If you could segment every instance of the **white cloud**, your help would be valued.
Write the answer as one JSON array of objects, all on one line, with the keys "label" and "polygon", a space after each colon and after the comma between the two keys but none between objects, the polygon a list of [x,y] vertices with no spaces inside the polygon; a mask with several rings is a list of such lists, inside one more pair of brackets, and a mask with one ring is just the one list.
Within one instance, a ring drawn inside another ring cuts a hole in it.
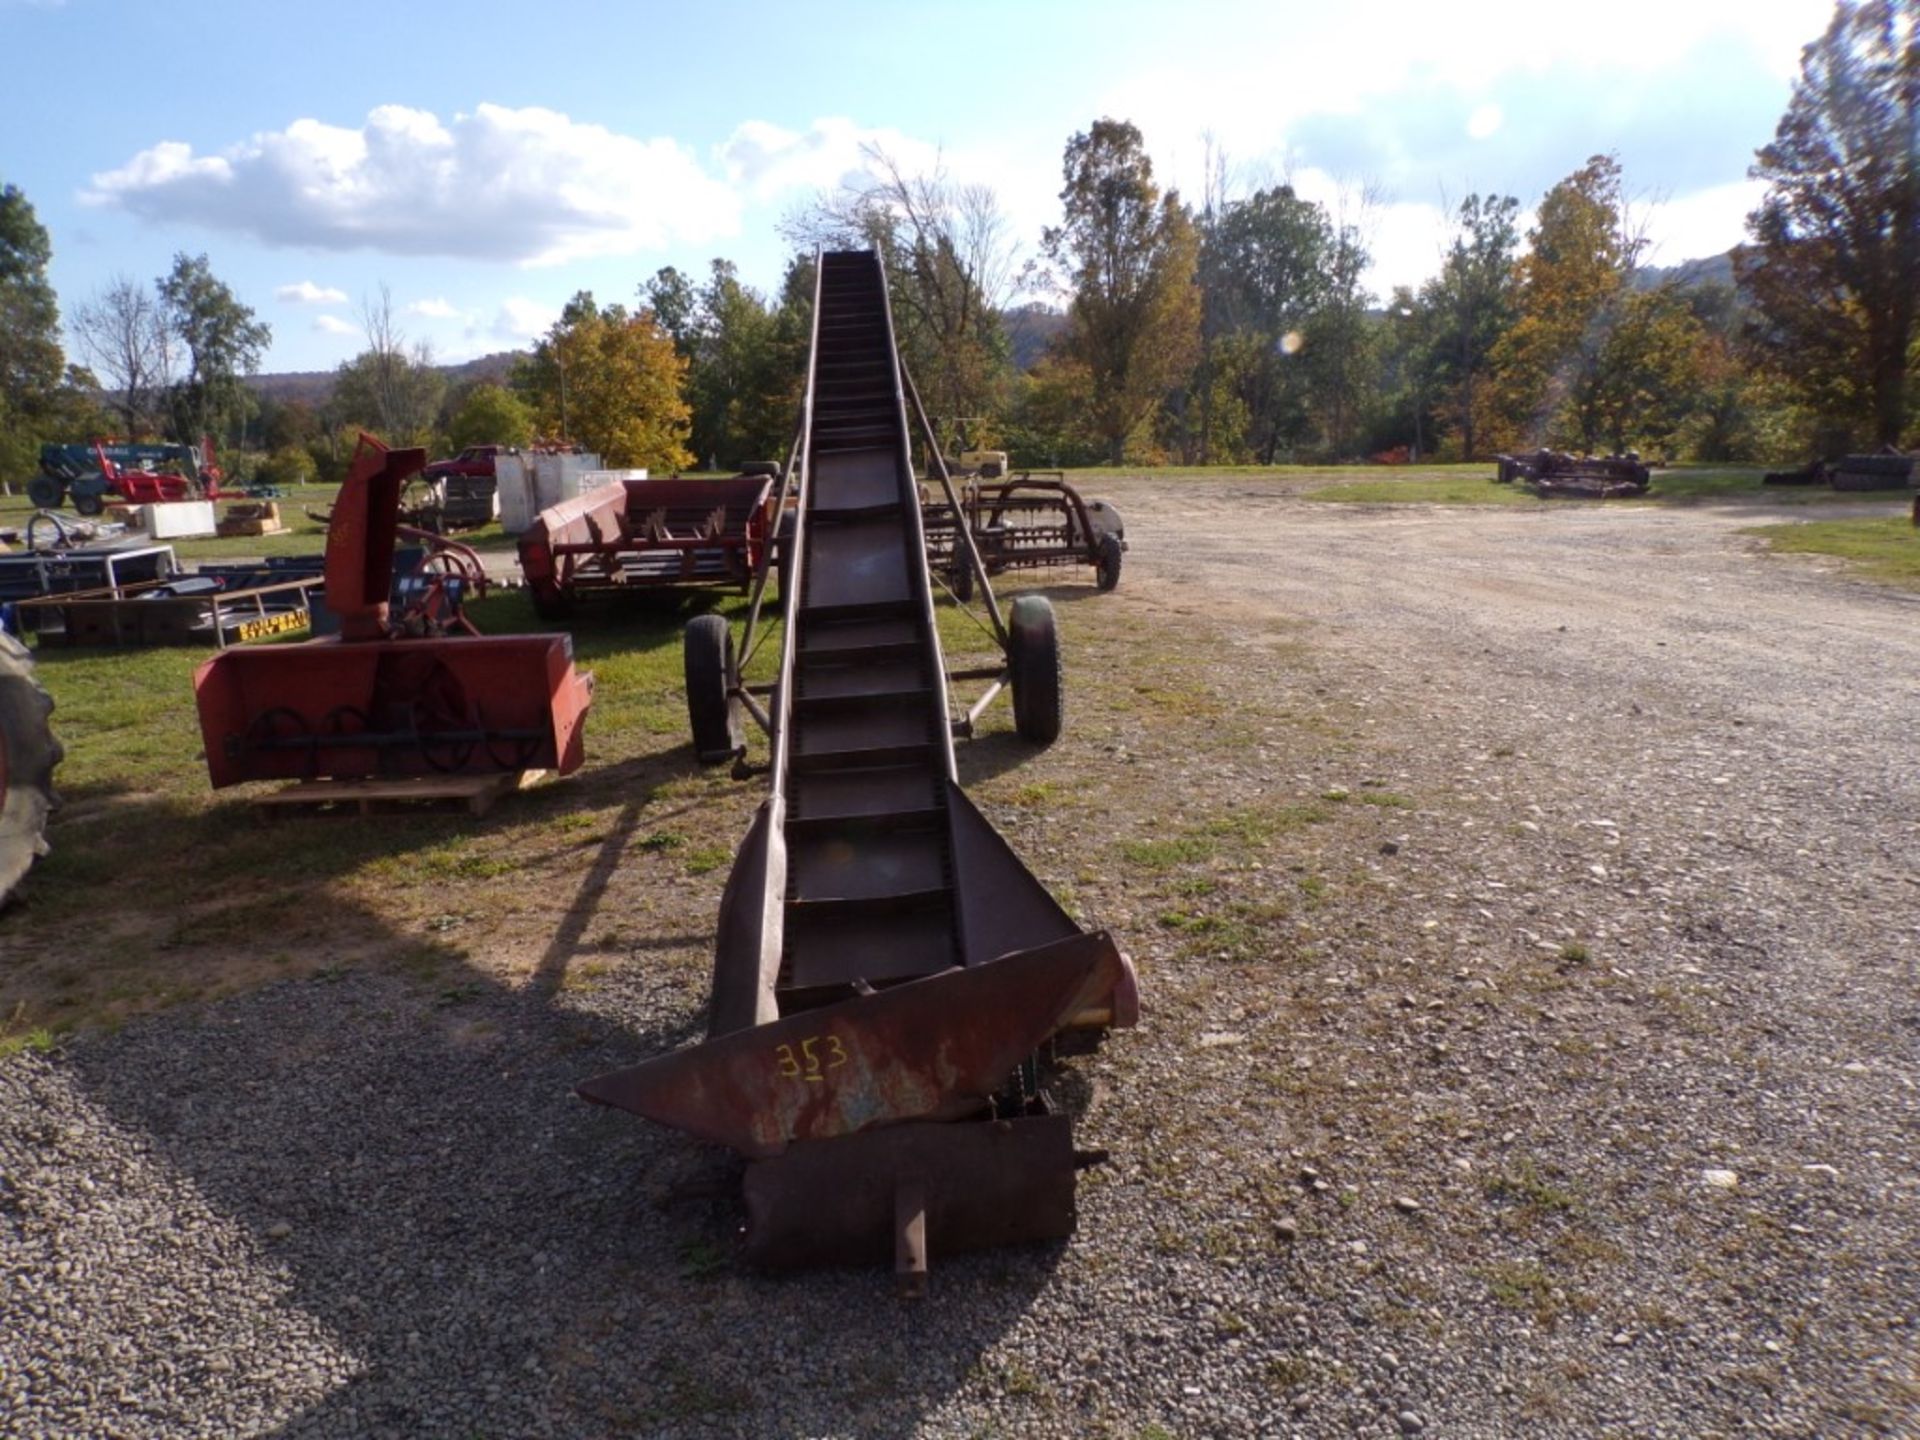
[{"label": "white cloud", "polygon": [[357,129],[300,118],[282,130],[259,133],[214,155],[197,156],[188,144],[164,140],[113,170],[96,174],[80,199],[162,223],[190,223],[246,234],[270,244],[505,261],[534,266],[661,249],[675,242],[701,243],[737,232],[740,204],[732,188],[707,174],[688,150],[670,138],[643,139],[574,120],[551,109],[481,104],[443,124],[433,113],[400,105],[377,106]]},{"label": "white cloud", "polygon": [[333,287],[322,287],[308,279],[278,287],[275,292],[276,299],[286,303],[312,305],[341,305],[347,302],[348,296],[344,291]]},{"label": "white cloud", "polygon": [[1504,123],[1504,114],[1498,103],[1486,102],[1476,107],[1468,118],[1465,131],[1472,139],[1485,139],[1497,132]]},{"label": "white cloud", "polygon": [[560,308],[519,296],[511,296],[502,302],[491,328],[492,335],[500,340],[521,343],[542,337],[560,318]]},{"label": "white cloud", "polygon": [[452,319],[459,318],[462,312],[441,296],[413,302],[405,307],[407,313],[431,319]]},{"label": "white cloud", "polygon": [[339,336],[359,334],[356,327],[336,316],[323,314],[316,317],[312,326],[313,330],[326,334]]},{"label": "white cloud", "polygon": [[1748,213],[1757,207],[1767,187],[1764,181],[1744,180],[1713,187],[1678,198],[1657,201],[1647,206],[1642,218],[1649,243],[1647,261],[1661,266],[1718,254],[1746,241],[1745,220]]},{"label": "white cloud", "polygon": [[739,125],[718,152],[728,178],[763,202],[792,191],[834,189],[843,182],[876,172],[868,150],[880,149],[908,174],[930,172],[940,158],[937,148],[893,130],[862,127],[843,117],[819,118],[803,133],[753,119]]}]

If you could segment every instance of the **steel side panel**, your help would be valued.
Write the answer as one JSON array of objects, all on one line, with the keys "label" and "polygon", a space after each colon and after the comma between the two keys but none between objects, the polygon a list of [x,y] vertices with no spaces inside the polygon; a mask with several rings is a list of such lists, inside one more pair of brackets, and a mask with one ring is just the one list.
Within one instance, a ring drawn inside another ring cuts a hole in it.
[{"label": "steel side panel", "polygon": [[716,942],[708,1035],[711,1039],[767,1023],[779,1015],[774,991],[780,965],[787,866],[782,797],[772,794],[756,811],[723,892]]},{"label": "steel side panel", "polygon": [[1079,934],[1080,929],[955,783],[948,782],[947,805],[950,818],[957,904],[960,910],[964,963],[973,965]]}]

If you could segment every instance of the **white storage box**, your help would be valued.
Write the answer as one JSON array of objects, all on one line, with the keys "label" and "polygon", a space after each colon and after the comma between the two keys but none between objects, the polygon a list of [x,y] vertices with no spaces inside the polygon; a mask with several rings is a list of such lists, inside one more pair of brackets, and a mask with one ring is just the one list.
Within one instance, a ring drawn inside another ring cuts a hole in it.
[{"label": "white storage box", "polygon": [[141,507],[141,528],[149,538],[156,540],[216,535],[217,525],[214,504],[210,501],[180,501],[145,505]]}]

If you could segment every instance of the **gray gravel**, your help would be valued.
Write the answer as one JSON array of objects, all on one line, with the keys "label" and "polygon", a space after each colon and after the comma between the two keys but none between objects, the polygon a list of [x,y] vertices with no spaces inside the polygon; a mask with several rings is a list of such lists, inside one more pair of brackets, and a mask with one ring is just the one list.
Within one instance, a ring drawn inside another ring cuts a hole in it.
[{"label": "gray gravel", "polygon": [[[764,1279],[735,1267],[731,1160],[568,1095],[579,1077],[696,1034],[703,974],[641,951],[590,991],[511,990],[481,975],[448,990],[374,973],[283,984],[0,1063],[0,1435],[1771,1435],[1920,1434],[1920,889],[1913,860],[1920,835],[1920,602],[1756,552],[1732,510],[1356,511],[1295,503],[1278,486],[1116,484],[1133,547],[1119,592],[1062,601],[1090,673],[1063,744],[1002,774],[1004,746],[972,753],[992,813],[1049,879],[1127,937],[1148,985],[1149,1021],[1061,1080],[1088,1142],[1115,1152],[1083,1185],[1082,1232],[1070,1245],[938,1261],[931,1301],[902,1308],[872,1272]],[[1311,821],[1164,873],[1130,868],[1101,847],[1257,806],[1314,808]],[[1262,926],[1252,949],[1167,920],[1177,905]],[[1039,809],[1015,799],[1020,784],[1080,783]]]}]

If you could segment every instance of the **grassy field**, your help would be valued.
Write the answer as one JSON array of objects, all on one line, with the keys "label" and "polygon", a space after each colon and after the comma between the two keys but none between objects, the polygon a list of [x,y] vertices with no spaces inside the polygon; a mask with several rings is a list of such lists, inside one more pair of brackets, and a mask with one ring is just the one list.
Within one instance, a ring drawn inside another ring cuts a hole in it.
[{"label": "grassy field", "polygon": [[[1538,505],[1561,502],[1542,501],[1518,485],[1494,483],[1490,464],[1301,469],[1266,473],[1309,480],[1325,477],[1329,482],[1304,492],[1301,499],[1341,503],[1412,503],[1462,505]],[[1860,497],[1815,487],[1770,487],[1763,484],[1763,470],[1754,466],[1679,465],[1655,471],[1650,492],[1644,499],[1606,502],[1642,505],[1734,502],[1796,507],[1857,501]]]},{"label": "grassy field", "polygon": [[[132,1014],[351,962],[397,966],[427,982],[460,960],[438,927],[498,924],[523,908],[527,876],[547,869],[577,877],[576,854],[600,844],[642,808],[668,815],[626,842],[682,880],[723,869],[760,789],[696,765],[688,739],[680,639],[687,618],[707,608],[742,620],[746,601],[718,595],[590,608],[571,627],[576,661],[595,676],[595,701],[586,725],[588,764],[574,776],[532,789],[477,821],[463,813],[420,811],[357,823],[352,817],[268,820],[245,797],[256,786],[215,794],[208,789],[191,680],[208,651],[38,649],[36,675],[55,700],[54,729],[67,754],[55,777],[62,804],[49,831],[53,851],[29,874],[4,922],[8,963],[0,968],[0,1052],[47,1043],[73,1027],[115,1025]],[[498,592],[468,610],[486,634],[548,633],[523,592]],[[942,642],[956,665],[990,659],[990,644],[975,621],[950,602],[941,608]],[[766,633],[747,678],[771,679],[780,645],[777,624]],[[749,725],[749,744],[763,754],[764,742]]]},{"label": "grassy field", "polygon": [[1842,558],[1862,577],[1920,591],[1920,532],[1908,517],[1901,517],[1802,522],[1755,527],[1750,533],[1763,537],[1775,551],[1791,553],[1816,553]]}]

